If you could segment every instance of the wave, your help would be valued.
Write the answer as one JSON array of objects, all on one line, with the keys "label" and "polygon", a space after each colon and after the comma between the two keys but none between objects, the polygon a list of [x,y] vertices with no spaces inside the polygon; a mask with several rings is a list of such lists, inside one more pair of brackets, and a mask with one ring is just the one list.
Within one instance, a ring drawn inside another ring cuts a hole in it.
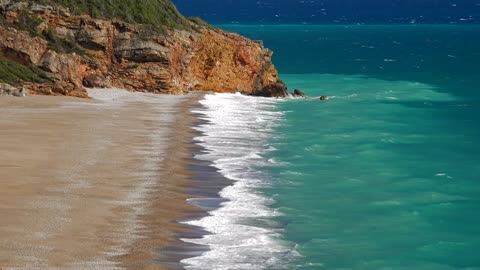
[{"label": "wave", "polygon": [[280,214],[271,207],[273,200],[258,191],[258,188],[269,186],[269,176],[257,168],[261,166],[275,166],[276,162],[264,157],[265,154],[274,150],[268,143],[271,138],[278,135],[273,131],[283,117],[283,113],[276,111],[277,100],[265,98],[251,97],[232,94],[209,94],[200,102],[204,107],[193,111],[206,122],[195,128],[203,134],[194,140],[207,151],[194,157],[198,159],[211,162],[224,177],[234,181],[233,185],[228,186],[220,192],[220,196],[227,200],[220,204],[220,208],[210,211],[209,216],[196,220],[185,221],[184,223],[201,227],[210,233],[199,239],[181,239],[185,242],[208,246],[210,250],[197,257],[181,260],[186,269],[281,269],[285,261],[295,254],[294,245],[281,241],[281,227],[272,219]]}]

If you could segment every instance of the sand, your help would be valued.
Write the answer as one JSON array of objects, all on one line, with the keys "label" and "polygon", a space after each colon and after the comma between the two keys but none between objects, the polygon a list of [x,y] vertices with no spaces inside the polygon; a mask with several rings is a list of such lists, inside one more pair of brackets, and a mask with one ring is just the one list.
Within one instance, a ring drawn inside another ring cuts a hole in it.
[{"label": "sand", "polygon": [[157,264],[154,260],[164,258],[158,249],[166,247],[177,238],[177,234],[185,229],[176,222],[187,217],[196,209],[185,201],[189,196],[184,192],[192,185],[186,168],[192,154],[189,149],[192,138],[191,124],[193,116],[188,111],[197,101],[199,96],[173,96],[131,93],[119,90],[89,90],[92,100],[61,97],[30,97],[22,98],[0,97],[0,269],[168,269],[168,265]]}]

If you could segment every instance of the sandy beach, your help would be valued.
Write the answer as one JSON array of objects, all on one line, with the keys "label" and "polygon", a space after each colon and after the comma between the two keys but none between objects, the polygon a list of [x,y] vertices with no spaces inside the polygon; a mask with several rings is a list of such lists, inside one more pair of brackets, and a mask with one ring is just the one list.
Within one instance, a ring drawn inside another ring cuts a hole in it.
[{"label": "sandy beach", "polygon": [[162,254],[157,251],[175,241],[177,234],[185,229],[176,222],[187,217],[195,208],[186,202],[188,195],[184,192],[193,184],[186,169],[191,156],[190,150],[192,135],[190,125],[194,118],[188,110],[197,103],[198,95],[174,96],[133,93],[119,90],[89,90],[92,100],[58,97],[30,97],[22,98],[4,97],[0,99],[0,269],[168,269],[168,265],[157,264],[154,260],[162,260]]}]

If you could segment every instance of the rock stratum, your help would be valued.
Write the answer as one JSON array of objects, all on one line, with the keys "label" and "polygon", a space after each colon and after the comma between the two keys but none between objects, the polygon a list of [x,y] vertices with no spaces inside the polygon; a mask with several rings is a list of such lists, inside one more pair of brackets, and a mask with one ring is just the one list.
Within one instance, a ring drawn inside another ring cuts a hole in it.
[{"label": "rock stratum", "polygon": [[161,31],[150,31],[140,24],[128,23],[119,19],[100,19],[85,15],[72,15],[70,10],[59,5],[41,5],[37,3],[5,0],[0,0],[0,14],[1,18],[0,31],[0,56],[25,66],[39,70],[44,81],[35,81],[21,80],[14,83],[17,87],[26,89],[31,94],[89,97],[83,87],[117,87],[136,91],[171,94],[182,94],[192,90],[200,90],[220,92],[239,92],[249,95],[276,97],[286,95],[286,87],[278,77],[278,73],[272,62],[272,52],[260,43],[235,34],[213,28],[207,25],[190,22],[191,29],[165,29]]}]

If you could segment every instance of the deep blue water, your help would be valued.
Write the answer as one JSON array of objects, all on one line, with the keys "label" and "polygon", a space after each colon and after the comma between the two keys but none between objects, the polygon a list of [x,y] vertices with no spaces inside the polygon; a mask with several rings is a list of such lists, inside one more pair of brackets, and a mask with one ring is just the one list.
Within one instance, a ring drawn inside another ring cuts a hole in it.
[{"label": "deep blue water", "polygon": [[480,1],[476,0],[364,0],[360,1],[350,0],[244,0],[240,1],[226,0],[222,1],[216,0],[193,1],[189,0],[174,0],[180,11],[189,16],[199,16],[212,23],[237,23],[248,24],[271,23],[276,24],[280,23],[337,24],[373,23],[377,24],[398,23],[476,23],[480,22]]},{"label": "deep blue water", "polygon": [[[280,72],[280,76],[291,89],[298,88],[306,92],[311,98],[282,100],[247,97],[231,94],[208,95],[197,112],[206,122],[198,128],[204,134],[197,138],[208,152],[197,157],[212,162],[224,176],[236,182],[224,190],[219,195],[229,200],[208,217],[191,223],[205,227],[211,234],[202,239],[186,241],[208,245],[212,250],[202,256],[186,260],[190,269],[436,269],[480,269],[480,75],[478,67],[480,60],[480,25],[376,25],[362,26],[302,25],[218,25],[252,38],[264,40],[265,45],[275,51],[274,61]],[[317,99],[321,95],[331,96],[326,103]]]}]

